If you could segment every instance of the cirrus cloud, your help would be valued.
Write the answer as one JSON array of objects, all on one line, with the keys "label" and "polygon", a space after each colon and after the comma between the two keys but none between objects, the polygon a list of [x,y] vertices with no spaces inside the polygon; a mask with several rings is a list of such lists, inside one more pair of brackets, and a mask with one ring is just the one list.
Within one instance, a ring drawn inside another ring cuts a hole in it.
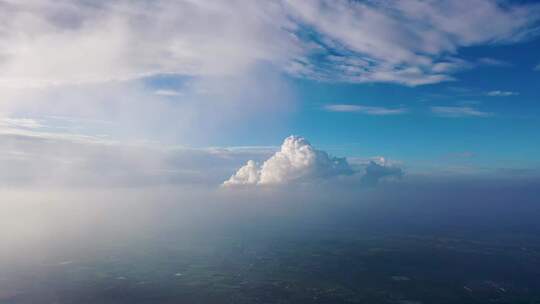
[{"label": "cirrus cloud", "polygon": [[486,95],[494,97],[502,97],[515,96],[520,94],[518,92],[508,91],[494,90],[486,93]]},{"label": "cirrus cloud", "polygon": [[488,117],[493,115],[493,113],[487,112],[482,111],[468,106],[434,106],[430,109],[435,115],[445,117]]},{"label": "cirrus cloud", "polygon": [[347,112],[360,113],[370,115],[376,115],[380,116],[391,115],[398,115],[407,113],[409,111],[405,108],[389,108],[377,106],[352,105],[350,104],[334,104],[332,105],[328,105],[324,106],[324,109],[331,112]]}]

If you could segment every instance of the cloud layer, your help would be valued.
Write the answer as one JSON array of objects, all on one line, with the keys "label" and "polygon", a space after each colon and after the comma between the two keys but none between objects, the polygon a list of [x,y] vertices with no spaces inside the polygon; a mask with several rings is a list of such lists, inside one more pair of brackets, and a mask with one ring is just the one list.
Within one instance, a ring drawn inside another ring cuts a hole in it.
[{"label": "cloud layer", "polygon": [[254,161],[250,160],[225,182],[224,181],[223,186],[251,185],[278,185],[331,177],[341,175],[349,175],[354,172],[346,160],[347,159],[331,157],[324,151],[316,150],[305,138],[294,136],[289,136],[284,141],[279,151],[264,162],[260,169]]},{"label": "cloud layer", "polygon": [[474,66],[458,55],[458,48],[483,44],[512,43],[527,39],[537,33],[540,14],[540,5],[515,5],[486,0],[458,1],[350,1],[344,0],[280,1],[129,1],[123,0],[99,1],[23,1],[1,0],[0,8],[0,86],[20,88],[66,85],[131,79],[163,74],[174,74],[196,76],[237,75],[262,62],[269,63],[278,69],[299,77],[357,82],[391,82],[409,85],[418,85],[450,80],[453,73]]},{"label": "cloud layer", "polygon": [[183,185],[205,185],[213,187],[220,184],[225,178],[247,158],[258,160],[263,160],[273,154],[274,148],[267,147],[203,148],[193,148],[163,145],[152,142],[121,142],[101,137],[69,133],[47,132],[47,128],[30,119],[0,120],[0,189],[24,187],[36,188],[61,187],[71,188],[88,187],[133,187],[142,188],[150,186]]},{"label": "cloud layer", "polygon": [[[86,135],[69,132],[49,132],[51,128],[46,121],[40,121],[27,118],[0,119],[0,168],[0,190],[4,187],[76,187],[133,187],[142,188],[152,186],[205,186],[213,188],[221,184],[226,186],[245,185],[279,185],[299,183],[306,185],[318,185],[323,182],[333,186],[341,185],[374,185],[381,180],[402,176],[402,171],[398,166],[380,157],[373,159],[355,159],[351,164],[344,158],[331,157],[326,152],[316,149],[304,138],[293,136],[287,137],[276,153],[276,147],[262,146],[251,146],[195,148],[172,146],[150,142],[135,141],[131,142],[117,141],[108,137]],[[239,168],[236,173],[223,183],[230,173]],[[246,159],[251,159],[242,166]]]},{"label": "cloud layer", "polygon": [[252,2],[238,1],[225,2],[217,1],[126,1],[122,0],[106,1],[18,1],[0,1],[0,18],[5,21],[0,24],[0,68],[0,85],[15,87],[37,87],[125,80],[163,74],[198,75],[228,75],[241,73],[258,61],[268,61],[277,65],[297,53],[297,46],[288,30],[291,25],[279,5],[271,1]]}]

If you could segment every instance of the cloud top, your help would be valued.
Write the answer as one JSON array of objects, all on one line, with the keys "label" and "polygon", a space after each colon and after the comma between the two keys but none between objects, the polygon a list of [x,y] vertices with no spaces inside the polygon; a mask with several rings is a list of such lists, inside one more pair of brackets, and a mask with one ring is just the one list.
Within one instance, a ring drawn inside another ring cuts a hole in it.
[{"label": "cloud top", "polygon": [[256,185],[278,185],[304,181],[331,177],[341,175],[351,175],[353,171],[345,158],[338,158],[329,156],[325,151],[315,149],[306,139],[296,136],[289,136],[284,141],[279,151],[272,156],[262,164],[259,168],[255,162],[250,160],[226,181],[223,184],[223,186]]}]

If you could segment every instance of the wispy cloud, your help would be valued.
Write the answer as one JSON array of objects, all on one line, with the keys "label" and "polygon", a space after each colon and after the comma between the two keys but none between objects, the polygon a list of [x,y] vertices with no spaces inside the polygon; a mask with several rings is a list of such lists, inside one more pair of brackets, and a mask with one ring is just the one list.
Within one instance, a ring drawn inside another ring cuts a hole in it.
[{"label": "wispy cloud", "polygon": [[5,128],[14,128],[33,129],[37,129],[43,127],[43,126],[38,120],[27,118],[16,118],[4,117],[0,117],[0,129]]},{"label": "wispy cloud", "polygon": [[324,106],[324,110],[332,112],[349,112],[360,113],[370,115],[382,115],[380,116],[389,115],[398,115],[407,113],[409,111],[405,108],[390,108],[374,106],[353,105],[349,104],[335,104],[333,105],[328,105]]},{"label": "wispy cloud", "polygon": [[493,58],[487,57],[483,57],[478,60],[478,63],[482,65],[492,66],[497,67],[509,67],[513,66],[513,64],[509,62]]},{"label": "wispy cloud", "polygon": [[515,96],[520,94],[518,92],[508,91],[494,90],[486,93],[486,95],[494,97],[500,97]]},{"label": "wispy cloud", "polygon": [[57,186],[93,186],[98,185],[108,187],[123,186],[127,187],[134,186],[169,185],[206,184],[216,186],[247,158],[258,161],[268,158],[276,149],[259,147],[197,148],[171,146],[149,142],[107,140],[99,137],[68,133],[53,133],[36,130],[15,129],[7,130],[0,128],[0,185],[16,186],[52,185]]},{"label": "wispy cloud", "polygon": [[170,97],[181,96],[182,94],[182,92],[174,90],[159,89],[161,90],[155,90],[154,94],[161,96]]},{"label": "wispy cloud", "polygon": [[438,116],[447,117],[488,117],[493,115],[493,113],[481,111],[477,109],[471,107],[465,106],[431,106],[431,112]]},{"label": "wispy cloud", "polygon": [[539,64],[533,69],[536,71],[540,71],[540,64]]}]

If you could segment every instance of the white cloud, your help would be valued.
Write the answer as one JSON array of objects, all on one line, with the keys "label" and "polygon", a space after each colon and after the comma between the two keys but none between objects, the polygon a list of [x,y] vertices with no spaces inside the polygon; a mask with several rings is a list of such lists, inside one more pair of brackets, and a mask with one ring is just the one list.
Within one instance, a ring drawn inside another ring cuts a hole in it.
[{"label": "white cloud", "polygon": [[267,61],[279,66],[299,52],[299,47],[290,31],[294,24],[289,21],[278,3],[271,1],[252,2],[238,1],[151,1],[129,1],[121,0],[88,2],[83,0],[69,1],[44,0],[40,1],[2,1],[0,17],[4,21],[0,26],[0,85],[11,87],[34,87],[101,82],[115,80],[124,80],[160,74],[203,75],[238,75],[259,61]]},{"label": "white cloud", "polygon": [[259,169],[256,164],[254,160],[250,160],[243,166],[233,175],[226,181],[222,184],[225,186],[246,185],[252,185],[257,184],[260,180],[260,173]]},{"label": "white cloud", "polygon": [[0,117],[0,130],[8,128],[14,128],[33,129],[37,129],[43,126],[42,125],[39,121],[29,118],[18,118],[4,117]]},{"label": "white cloud", "polygon": [[540,71],[540,64],[539,64],[533,69],[536,71]]},{"label": "white cloud", "polygon": [[[294,183],[311,184],[315,182],[334,182],[372,185],[381,179],[392,178],[402,174],[399,166],[380,157],[363,162],[354,162],[351,166],[345,158],[330,157],[326,152],[315,149],[305,139],[298,137],[288,137],[276,153],[276,147],[254,146],[193,148],[163,145],[155,142],[120,141],[104,137],[79,134],[71,132],[49,132],[50,126],[42,124],[28,128],[28,123],[24,121],[8,127],[0,126],[0,184],[12,187],[141,187],[161,185],[204,185],[214,187],[218,185],[247,159],[251,159],[223,184],[227,186],[240,185],[280,185]],[[385,168],[374,167],[369,162],[373,162]]]},{"label": "white cloud", "polygon": [[161,74],[176,74],[194,76],[240,75],[262,61],[301,77],[356,82],[392,82],[410,85],[433,83],[453,79],[452,72],[472,67],[470,63],[458,57],[458,48],[482,44],[511,43],[526,39],[536,32],[534,26],[540,17],[540,5],[502,5],[495,1],[481,0],[445,2],[435,1],[373,1],[363,2],[342,0],[280,1],[161,1],[100,0],[89,2],[84,0],[66,1],[43,0],[39,1],[24,1],[2,0],[0,6],[0,87],[28,88],[125,80]]},{"label": "white cloud", "polygon": [[251,159],[223,184],[227,186],[252,185],[280,185],[300,182],[308,185],[318,181],[372,185],[383,179],[399,177],[402,173],[397,165],[380,158],[363,163],[350,165],[344,158],[332,158],[325,152],[314,149],[308,142],[301,138],[291,137],[286,140],[279,151],[275,153],[275,147],[231,147],[197,148],[166,146],[154,143],[122,142],[95,137],[69,133],[65,134],[49,133],[33,129],[27,130],[23,126],[5,131],[0,128],[0,168],[0,184],[10,187],[64,187],[69,188],[90,187],[121,188],[176,185],[197,185],[214,187],[218,185],[246,159]]},{"label": "white cloud", "polygon": [[347,104],[334,104],[330,105],[323,106],[325,110],[333,112],[350,112],[361,113],[371,115],[382,115],[380,116],[389,115],[396,115],[403,114],[407,113],[407,109],[403,108],[390,108],[374,106],[353,105]]},{"label": "white cloud", "polygon": [[490,91],[486,93],[486,95],[494,97],[500,97],[515,96],[520,94],[517,92],[508,91],[494,90],[495,91]]},{"label": "white cloud", "polygon": [[291,136],[285,139],[279,151],[269,158],[259,168],[254,161],[248,161],[246,165],[242,167],[222,185],[226,186],[249,185],[277,185],[286,184],[294,182],[303,182],[332,177],[340,175],[351,175],[353,171],[345,159],[341,158],[330,157],[326,152],[315,149],[308,141],[301,137]]},{"label": "white cloud", "polygon": [[431,107],[432,114],[433,113],[439,116],[448,117],[485,117],[492,116],[493,113],[481,111],[471,107],[465,106],[435,106]]},{"label": "white cloud", "polygon": [[28,129],[22,126],[0,129],[0,184],[9,187],[33,187],[48,186],[72,188],[81,187],[140,187],[160,185],[208,185],[214,187],[220,183],[247,158],[262,160],[272,155],[274,149],[259,147],[203,148],[176,147],[149,142],[144,143],[112,140],[99,137],[68,133],[50,133],[37,129]]},{"label": "white cloud", "polygon": [[383,157],[380,161],[371,161],[366,165],[365,170],[365,174],[362,176],[361,181],[363,184],[371,186],[376,184],[385,179],[398,179],[403,176],[403,172],[401,168],[393,164],[387,163]]},{"label": "white cloud", "polygon": [[171,90],[161,89],[155,91],[154,94],[161,96],[171,97],[180,96],[182,95],[182,92],[175,90]]},{"label": "white cloud", "polygon": [[472,66],[457,56],[458,48],[482,44],[503,43],[511,43],[528,38],[537,31],[533,29],[540,17],[540,5],[502,5],[495,1],[481,0],[465,1],[349,1],[343,0],[293,1],[286,1],[293,15],[301,22],[315,31],[317,60],[298,60],[293,68],[293,72],[308,77],[355,82],[394,82],[410,85],[417,85],[452,80],[451,72]]},{"label": "white cloud", "polygon": [[[233,141],[232,134],[245,129],[246,123],[260,130],[283,132],[287,130],[268,129],[264,127],[278,120],[296,106],[290,85],[275,72],[261,69],[240,76],[230,77],[204,77],[183,81],[175,87],[176,79],[165,78],[172,84],[170,89],[183,94],[176,96],[166,96],[155,94],[156,89],[144,81],[118,82],[89,85],[53,87],[31,90],[17,90],[17,94],[5,99],[0,98],[0,116],[37,118],[40,122],[48,117],[62,117],[76,119],[78,123],[51,122],[55,127],[61,124],[75,132],[93,135],[98,134],[106,134],[114,138],[124,138],[201,146],[215,145],[216,141],[226,144],[223,135],[230,135],[229,140]],[[89,121],[109,121],[107,125],[80,123],[80,118]],[[169,84],[164,81],[159,87],[163,87]]]}]

